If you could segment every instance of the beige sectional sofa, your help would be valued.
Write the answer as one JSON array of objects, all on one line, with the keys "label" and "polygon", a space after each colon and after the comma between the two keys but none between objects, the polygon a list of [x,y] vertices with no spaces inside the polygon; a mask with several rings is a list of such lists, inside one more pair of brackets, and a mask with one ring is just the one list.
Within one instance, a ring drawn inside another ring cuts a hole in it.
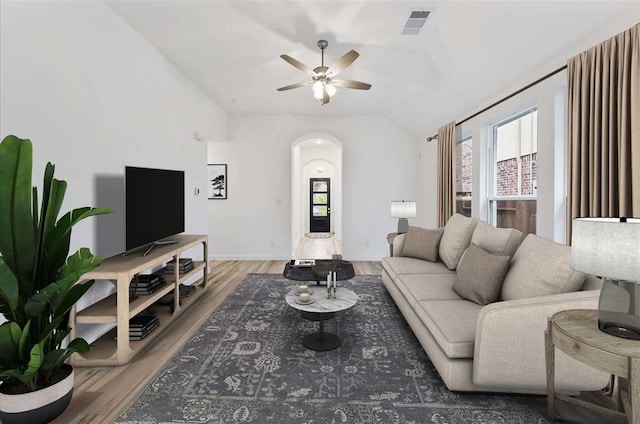
[{"label": "beige sectional sofa", "polygon": [[[382,259],[382,279],[389,292],[449,389],[455,391],[481,391],[543,394],[546,390],[545,346],[544,337],[548,317],[562,309],[597,309],[600,280],[573,271],[569,266],[570,247],[530,234],[522,241],[522,233],[513,229],[496,229],[481,221],[455,214],[443,229],[428,230],[411,226],[407,234],[398,235],[394,240],[393,256]],[[601,390],[608,382],[609,376],[572,359],[556,350],[556,390],[574,394],[580,391]]]}]

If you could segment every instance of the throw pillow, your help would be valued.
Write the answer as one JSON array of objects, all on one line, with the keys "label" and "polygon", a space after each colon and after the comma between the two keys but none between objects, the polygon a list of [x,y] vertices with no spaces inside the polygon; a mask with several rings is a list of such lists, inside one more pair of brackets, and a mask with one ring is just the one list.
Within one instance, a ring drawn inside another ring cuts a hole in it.
[{"label": "throw pillow", "polygon": [[584,285],[585,274],[570,269],[570,247],[530,233],[524,240],[512,258],[510,270],[505,278],[501,294],[502,300],[512,300],[577,291]]},{"label": "throw pillow", "polygon": [[498,300],[500,296],[501,289],[505,275],[509,269],[510,260],[510,256],[499,256],[488,253],[474,243],[471,243],[461,259],[457,269],[456,279],[453,288],[461,297],[481,305],[485,305]]},{"label": "throw pillow", "polygon": [[455,270],[461,257],[465,250],[469,245],[473,232],[478,220],[474,218],[469,218],[456,213],[449,220],[445,226],[443,235],[440,242],[439,251],[440,258],[450,270]]},{"label": "throw pillow", "polygon": [[426,229],[410,226],[406,235],[404,245],[401,256],[426,260],[432,262],[436,262],[438,257],[438,250],[440,239],[445,229]]},{"label": "throw pillow", "polygon": [[513,228],[496,228],[492,226],[484,221],[479,221],[473,233],[471,241],[489,253],[500,256],[507,256],[512,257],[520,244],[523,234],[521,231]]}]

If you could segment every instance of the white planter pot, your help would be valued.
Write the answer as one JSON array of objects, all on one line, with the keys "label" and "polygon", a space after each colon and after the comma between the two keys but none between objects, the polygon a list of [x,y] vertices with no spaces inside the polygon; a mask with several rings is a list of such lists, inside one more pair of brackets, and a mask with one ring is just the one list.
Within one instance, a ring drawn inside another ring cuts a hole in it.
[{"label": "white planter pot", "polygon": [[74,379],[74,373],[73,368],[69,365],[63,365],[72,369],[70,374],[63,380],[49,387],[33,392],[23,394],[11,395],[0,393],[0,421],[4,424],[19,424],[23,423],[36,424],[44,424],[51,421],[62,413],[67,407],[71,399],[73,393]]}]

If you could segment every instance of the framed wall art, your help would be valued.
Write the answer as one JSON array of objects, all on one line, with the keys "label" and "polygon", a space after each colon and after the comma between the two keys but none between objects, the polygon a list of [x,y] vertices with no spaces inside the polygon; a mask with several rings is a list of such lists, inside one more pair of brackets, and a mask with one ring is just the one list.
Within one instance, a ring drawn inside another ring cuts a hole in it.
[{"label": "framed wall art", "polygon": [[227,164],[208,164],[208,183],[207,185],[208,199],[227,199],[227,186],[228,182],[227,177]]}]

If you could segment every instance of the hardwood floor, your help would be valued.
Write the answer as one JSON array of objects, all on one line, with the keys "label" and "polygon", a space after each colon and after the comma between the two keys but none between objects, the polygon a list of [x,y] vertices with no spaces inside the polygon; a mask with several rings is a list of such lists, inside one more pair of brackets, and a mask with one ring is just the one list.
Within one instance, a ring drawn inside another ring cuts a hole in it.
[{"label": "hardwood floor", "polygon": [[341,242],[335,238],[335,236],[325,233],[321,233],[312,238],[315,235],[308,235],[304,237],[299,241],[294,253],[293,259],[332,259],[332,256],[336,254],[342,254]]},{"label": "hardwood floor", "polygon": [[[59,424],[82,423],[112,423],[129,405],[188,339],[245,277],[249,273],[268,273],[281,274],[286,261],[211,261],[210,286],[208,292],[198,299],[188,311],[170,325],[163,334],[129,364],[121,367],[76,368],[74,396],[69,407],[54,423]],[[625,421],[583,410],[578,407],[558,402],[558,415],[564,423],[621,424]],[[357,275],[379,274],[381,269],[380,262],[361,262],[353,261],[354,267]],[[602,395],[590,393],[586,395],[588,399],[602,403],[608,401]]]}]

